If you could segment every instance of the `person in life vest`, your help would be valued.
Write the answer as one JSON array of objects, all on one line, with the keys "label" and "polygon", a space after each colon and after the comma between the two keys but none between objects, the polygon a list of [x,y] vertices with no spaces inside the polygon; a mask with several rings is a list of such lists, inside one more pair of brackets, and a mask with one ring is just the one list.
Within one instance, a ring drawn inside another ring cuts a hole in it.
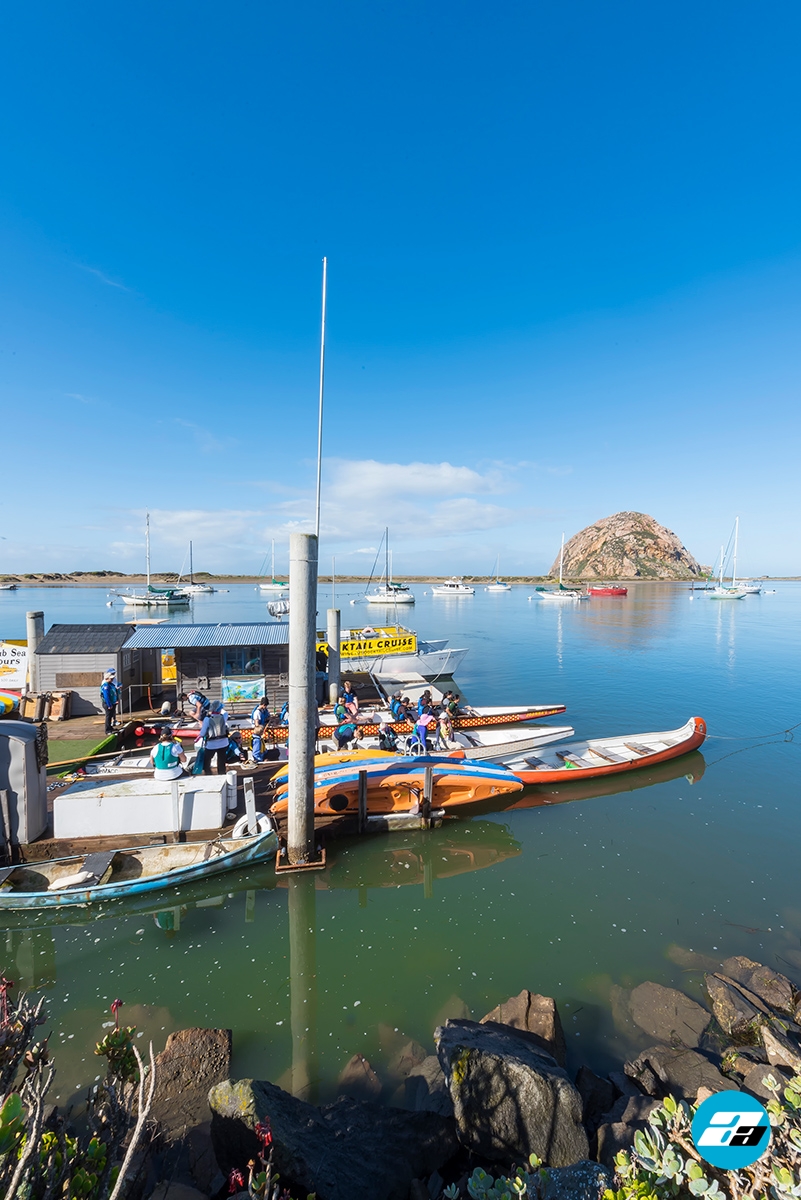
[{"label": "person in life vest", "polygon": [[357,724],[355,718],[351,716],[347,716],[334,732],[334,736],[339,750],[345,749],[349,743],[353,742],[355,747],[357,736]]},{"label": "person in life vest", "polygon": [[263,696],[252,712],[251,717],[253,723],[252,746],[252,758],[257,763],[262,763],[264,759],[264,736],[270,720],[270,715],[267,696]]},{"label": "person in life vest", "polygon": [[187,702],[190,707],[189,717],[200,722],[207,716],[210,710],[210,702],[206,696],[197,689],[189,693],[181,693],[180,700]]},{"label": "person in life vest", "polygon": [[158,743],[153,747],[150,756],[154,764],[154,780],[171,780],[181,777],[184,773],[184,767],[186,756],[181,745],[175,738],[172,730],[168,727],[163,727]]},{"label": "person in life vest", "polygon": [[345,681],[342,686],[341,692],[339,698],[339,703],[343,704],[351,715],[356,716],[359,708],[359,702],[353,690],[353,686],[350,681]]},{"label": "person in life vest", "polygon": [[378,737],[379,745],[379,749],[386,751],[396,751],[398,742],[397,736],[389,723],[382,719],[380,724]]},{"label": "person in life vest", "polygon": [[436,718],[429,708],[421,713],[418,718],[415,728],[415,734],[419,739],[424,749],[428,751],[427,737],[429,730],[437,724]]},{"label": "person in life vest", "polygon": [[111,734],[116,724],[116,714],[120,693],[116,678],[116,670],[112,668],[105,672],[100,688],[100,694],[101,704],[105,714],[105,734]]},{"label": "person in life vest", "polygon": [[448,750],[456,748],[458,744],[454,739],[452,720],[447,711],[443,711],[439,716],[435,748]]},{"label": "person in life vest", "polygon": [[212,772],[212,764],[215,758],[217,762],[217,775],[225,775],[226,760],[229,738],[229,732],[225,714],[219,701],[215,701],[211,705],[210,712],[203,719],[199,733],[199,740],[203,748],[203,772],[209,776]]}]

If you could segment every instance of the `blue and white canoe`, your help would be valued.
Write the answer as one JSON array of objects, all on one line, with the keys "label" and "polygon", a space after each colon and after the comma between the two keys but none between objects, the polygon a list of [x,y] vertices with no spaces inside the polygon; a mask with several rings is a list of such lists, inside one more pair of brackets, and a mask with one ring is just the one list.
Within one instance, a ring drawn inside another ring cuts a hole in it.
[{"label": "blue and white canoe", "polygon": [[49,909],[119,900],[210,878],[225,872],[268,860],[276,856],[278,841],[274,831],[240,838],[216,838],[211,841],[137,847],[24,864],[0,869],[0,910],[30,910]]}]

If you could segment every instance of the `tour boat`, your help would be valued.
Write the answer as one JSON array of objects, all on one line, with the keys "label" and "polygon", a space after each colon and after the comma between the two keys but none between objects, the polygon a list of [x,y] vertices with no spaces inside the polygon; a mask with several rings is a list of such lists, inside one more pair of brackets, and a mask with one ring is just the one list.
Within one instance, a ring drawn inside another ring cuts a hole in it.
[{"label": "tour boat", "polygon": [[[368,813],[419,812],[421,808],[427,767],[432,771],[431,807],[445,810],[522,790],[522,781],[504,767],[475,763],[462,759],[433,756],[414,758],[391,755],[316,768],[314,784],[314,808],[316,813],[335,814],[357,811],[360,772],[366,775]],[[285,813],[289,806],[284,783],[270,811],[274,814]]]},{"label": "tour boat", "polygon": [[13,582],[5,582],[0,584],[0,591],[9,591],[17,589],[17,584]]},{"label": "tour boat", "polygon": [[431,592],[432,595],[475,595],[475,588],[465,584],[461,578],[453,577],[443,582],[432,585]]},{"label": "tour boat", "polygon": [[607,584],[593,585],[588,587],[588,593],[592,596],[619,597],[627,596],[628,589],[622,586]]},{"label": "tour boat", "polygon": [[288,595],[289,591],[289,583],[276,580],[274,572],[275,570],[275,540],[271,539],[271,576],[270,581],[261,582],[259,585],[260,590],[273,593]]},{"label": "tour boat", "polygon": [[563,531],[561,542],[558,588],[553,589],[540,586],[535,589],[535,596],[539,599],[546,601],[566,602],[571,601],[579,601],[590,598],[587,593],[583,593],[578,589],[565,587],[563,583],[564,533]]},{"label": "tour boat", "polygon": [[221,835],[209,841],[156,845],[94,853],[0,868],[0,910],[13,909],[31,910],[92,904],[167,889],[171,892],[180,885],[213,876],[275,857],[278,845],[275,833],[270,831],[254,836],[232,838]]},{"label": "tour boat", "polygon": [[[340,634],[340,657],[343,670],[359,673],[365,672],[370,674],[384,685],[392,687],[402,683],[452,677],[468,652],[468,648],[448,647],[448,638],[431,641],[420,639],[414,630],[400,625],[390,625],[343,628]],[[317,635],[317,650],[327,651],[327,633],[321,630]]]},{"label": "tour boat", "polygon": [[547,749],[538,754],[504,759],[506,766],[525,784],[551,784],[616,774],[674,759],[700,747],[706,736],[706,723],[701,717],[693,717],[684,726],[670,731],[632,734],[567,743],[559,749]]}]

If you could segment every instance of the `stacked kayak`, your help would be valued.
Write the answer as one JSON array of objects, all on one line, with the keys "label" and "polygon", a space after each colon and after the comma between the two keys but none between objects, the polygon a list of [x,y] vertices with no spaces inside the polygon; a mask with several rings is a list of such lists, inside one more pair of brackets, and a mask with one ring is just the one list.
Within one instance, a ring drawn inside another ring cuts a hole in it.
[{"label": "stacked kayak", "polygon": [[[369,814],[412,813],[419,811],[423,800],[426,769],[431,767],[433,780],[431,807],[438,809],[449,809],[521,791],[522,781],[502,765],[479,764],[460,757],[434,756],[412,758],[390,753],[362,757],[356,752],[352,757],[329,756],[333,761],[315,766],[314,795],[315,814],[356,812],[358,807],[359,775],[364,771],[367,782],[367,810]],[[270,811],[276,815],[286,812],[288,807],[288,779],[283,769],[275,781],[277,794]]]}]

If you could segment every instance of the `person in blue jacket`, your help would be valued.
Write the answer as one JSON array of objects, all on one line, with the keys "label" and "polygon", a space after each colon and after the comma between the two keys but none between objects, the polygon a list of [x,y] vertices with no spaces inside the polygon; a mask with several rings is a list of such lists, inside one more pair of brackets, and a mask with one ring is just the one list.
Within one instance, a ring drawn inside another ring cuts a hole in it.
[{"label": "person in blue jacket", "polygon": [[100,687],[100,693],[101,705],[105,714],[105,733],[110,734],[116,726],[116,715],[120,692],[116,679],[116,670],[112,668],[106,671]]},{"label": "person in blue jacket", "polygon": [[263,696],[252,712],[251,717],[253,723],[252,746],[252,754],[254,762],[259,763],[264,762],[264,735],[270,720],[270,714],[267,697]]}]

